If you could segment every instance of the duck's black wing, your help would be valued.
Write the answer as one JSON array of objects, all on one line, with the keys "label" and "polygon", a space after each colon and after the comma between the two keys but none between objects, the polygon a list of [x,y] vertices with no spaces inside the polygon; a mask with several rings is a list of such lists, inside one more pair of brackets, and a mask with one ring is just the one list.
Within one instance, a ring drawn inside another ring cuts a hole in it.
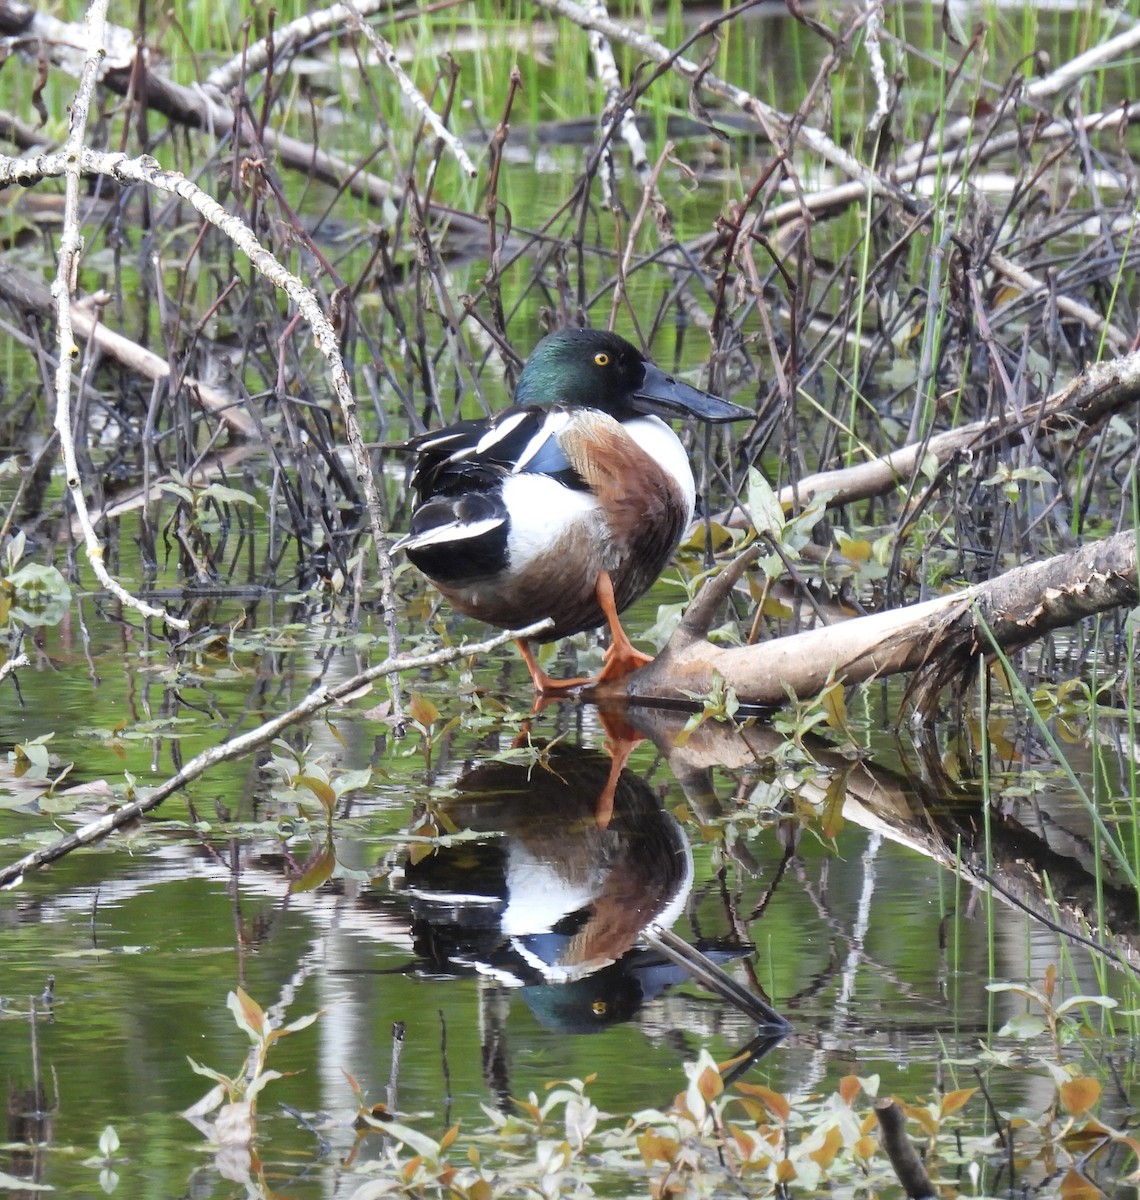
[{"label": "duck's black wing", "polygon": [[407,534],[392,549],[403,549],[420,569],[439,584],[456,583],[496,576],[507,568],[510,515],[503,496],[503,486],[510,477],[525,473],[543,474],[574,490],[588,487],[559,446],[558,435],[571,418],[567,410],[546,406],[516,406],[488,419],[461,422],[443,430],[422,434],[408,443],[418,454],[411,482],[418,500]]},{"label": "duck's black wing", "polygon": [[587,486],[558,445],[558,436],[571,418],[566,409],[549,406],[515,406],[491,418],[460,422],[445,429],[419,435],[408,443],[418,456],[411,482],[421,505],[433,498],[470,490],[481,491],[499,486],[505,476],[527,472],[547,475],[572,488],[583,489]]}]

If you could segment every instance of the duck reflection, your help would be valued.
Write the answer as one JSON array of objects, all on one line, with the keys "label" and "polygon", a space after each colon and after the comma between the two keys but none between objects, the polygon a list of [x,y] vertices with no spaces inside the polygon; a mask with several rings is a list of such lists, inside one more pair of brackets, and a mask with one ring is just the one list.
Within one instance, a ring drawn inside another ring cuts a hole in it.
[{"label": "duck reflection", "polygon": [[[628,1019],[649,999],[688,974],[661,954],[637,944],[647,927],[669,927],[682,912],[693,882],[693,858],[683,831],[645,782],[605,753],[559,744],[542,749],[536,762],[487,762],[465,772],[456,784],[458,795],[446,804],[446,817],[458,827],[486,837],[459,841],[417,861],[409,860],[391,884],[410,901],[414,946],[422,972],[438,976],[477,973],[518,989],[540,1023],[565,1031],[586,1032]],[[740,945],[707,948],[721,960],[748,949]],[[613,811],[603,823],[597,819],[600,796]]]}]

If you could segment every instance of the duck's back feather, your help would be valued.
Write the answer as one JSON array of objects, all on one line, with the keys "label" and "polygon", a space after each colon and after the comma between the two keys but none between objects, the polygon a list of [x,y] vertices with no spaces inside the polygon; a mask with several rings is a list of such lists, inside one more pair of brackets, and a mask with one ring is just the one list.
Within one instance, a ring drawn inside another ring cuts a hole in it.
[{"label": "duck's back feather", "polygon": [[570,421],[570,412],[558,407],[525,406],[508,409],[492,418],[462,422],[441,431],[422,435],[408,443],[419,455],[411,481],[421,504],[435,496],[473,487],[495,487],[506,476],[525,472],[548,475],[569,488],[583,489],[587,486],[559,447],[558,436]]}]

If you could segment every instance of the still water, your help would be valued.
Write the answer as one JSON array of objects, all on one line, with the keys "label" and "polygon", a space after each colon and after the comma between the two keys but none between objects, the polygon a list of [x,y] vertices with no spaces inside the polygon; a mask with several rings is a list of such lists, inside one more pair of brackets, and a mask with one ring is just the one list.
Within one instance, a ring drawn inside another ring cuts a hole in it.
[{"label": "still water", "polygon": [[[236,1075],[248,1048],[225,1003],[239,985],[281,1024],[320,1010],[320,1019],[273,1048],[269,1066],[285,1073],[262,1093],[258,1149],[276,1186],[303,1197],[336,1194],[355,1142],[352,1075],[369,1103],[391,1102],[407,1121],[438,1137],[455,1120],[472,1127],[553,1080],[597,1075],[588,1093],[609,1114],[666,1104],[702,1046],[723,1062],[752,1040],[755,1023],[636,941],[642,924],[666,921],[749,989],[761,988],[795,1028],[746,1078],[793,1095],[832,1089],[844,1075],[881,1076],[883,1091],[913,1097],[969,1084],[979,1044],[1025,1006],[1016,997],[986,993],[990,977],[1004,980],[1038,979],[1061,956],[1056,938],[1013,907],[986,901],[928,855],[979,815],[968,799],[939,814],[888,768],[853,766],[839,813],[813,801],[806,759],[788,755],[788,740],[758,727],[748,745],[728,728],[704,726],[682,747],[669,747],[683,720],[642,719],[646,734],[614,781],[603,720],[589,707],[554,705],[526,724],[508,708],[529,706],[524,672],[508,649],[470,675],[422,677],[415,686],[438,710],[430,762],[418,733],[397,742],[366,699],[305,730],[307,763],[323,754],[345,769],[375,768],[375,779],[341,798],[333,831],[334,878],[310,891],[294,883],[325,845],[322,808],[285,793],[260,761],[225,765],[161,808],[145,827],[68,858],[0,896],[3,947],[0,1067],[14,1089],[31,1086],[33,1047],[55,1108],[43,1148],[12,1163],[72,1195],[100,1195],[96,1143],[107,1124],[118,1132],[122,1194],[232,1195],[203,1138],[180,1114],[208,1090],[188,1060]],[[46,630],[36,670],[21,675],[21,701],[0,713],[0,737],[7,746],[53,730],[52,753],[76,766],[66,784],[159,776],[247,714],[265,654],[192,658],[167,679],[139,635],[101,621],[84,644]],[[0,813],[0,844],[10,848],[33,829],[45,840],[76,823],[101,811],[105,796],[20,801],[20,783],[9,779]],[[350,673],[351,655],[333,654],[312,631],[278,660],[277,703],[299,697],[323,656],[327,678]],[[1032,1110],[1052,1085],[1028,1072],[990,1079],[1001,1105]],[[178,744],[168,738],[171,689],[187,704],[206,696],[214,721],[187,722]],[[397,840],[408,829],[479,833],[425,854]],[[1103,986],[1076,955],[1062,971],[1062,987],[1098,992]],[[51,975],[55,986],[32,1028],[27,1011]],[[595,805],[610,786],[614,812],[601,828]],[[375,1136],[358,1153],[381,1153]]]},{"label": "still water", "polygon": [[[437,1139],[455,1122],[472,1131],[552,1081],[591,1077],[589,1096],[618,1125],[638,1109],[667,1106],[702,1049],[724,1063],[754,1041],[756,1022],[638,937],[649,922],[666,923],[749,993],[765,996],[793,1028],[744,1078],[808,1103],[853,1073],[910,1102],[976,1085],[979,1064],[996,1110],[1037,1117],[1054,1099],[1054,1079],[1000,1028],[1033,1006],[990,982],[1042,982],[1056,965],[1058,996],[1108,994],[1137,1009],[1124,972],[1109,971],[1051,928],[1106,941],[1135,970],[1138,902],[1109,866],[1097,824],[1011,704],[970,700],[955,726],[914,740],[895,732],[901,694],[873,685],[847,697],[849,733],[810,737],[803,708],[743,728],[713,720],[684,732],[685,714],[606,714],[566,701],[533,715],[526,672],[510,649],[405,678],[419,727],[396,739],[382,688],[291,730],[274,749],[215,767],[139,825],[0,892],[0,1070],[9,1090],[8,1140],[0,1156],[0,1189],[22,1197],[32,1181],[68,1196],[352,1196],[358,1167],[386,1153],[382,1133],[357,1138],[357,1107],[387,1103],[403,1122]],[[322,362],[286,332],[277,294],[232,286],[227,246],[206,260],[172,208],[135,240],[130,208],[100,241],[92,218],[83,289],[112,292],[128,325],[134,298],[186,310],[181,331],[260,416],[272,455],[228,458],[224,480],[265,505],[245,525],[246,500],[179,505],[169,492],[110,528],[110,566],[132,587],[202,582],[193,555],[207,544],[219,594],[193,607],[194,636],[168,642],[99,594],[73,546],[57,553],[77,592],[63,620],[24,639],[33,664],[0,693],[0,866],[100,815],[127,789],[158,784],[189,758],[376,661],[384,637],[372,585],[333,596],[301,571],[332,525],[346,566],[360,535]],[[876,295],[843,291],[859,258],[901,260],[916,222],[875,227],[860,207],[816,224],[803,259],[789,230],[787,280],[757,251],[761,281],[707,257],[679,284],[648,243],[618,305],[610,295],[628,224],[585,203],[586,250],[563,206],[583,155],[545,140],[570,109],[597,120],[597,102],[578,59],[574,79],[533,43],[499,195],[519,229],[543,230],[502,271],[512,342],[533,346],[542,313],[658,329],[654,351],[668,367],[703,369],[709,339],[682,319],[681,290],[710,310],[720,269],[750,373],[735,386],[789,437],[739,448],[777,478],[832,462],[837,428],[877,453],[906,439],[927,299],[896,327],[899,303],[921,292],[936,242],[909,243],[912,273],[876,279]],[[380,237],[392,214],[289,176],[299,211],[320,214],[318,240],[357,295],[345,351],[377,442],[506,398],[484,330],[487,239],[441,238],[446,264],[426,283],[407,213]],[[643,121],[658,154],[669,137],[690,138],[660,176],[681,240],[710,236],[770,165],[770,148],[724,113],[725,139],[692,118],[681,85]],[[221,1154],[184,1114],[212,1085],[191,1064],[240,1077],[249,1046],[226,1001],[240,987],[280,1026],[318,1012],[318,1020],[272,1046],[256,1131],[264,1183]],[[348,53],[300,65],[281,94],[309,119],[355,162],[411,127],[395,87],[373,89]],[[163,410],[159,442],[141,434],[151,395],[113,374],[87,416],[104,493],[197,460],[196,428]],[[780,8],[780,19],[725,27],[725,70],[795,112],[831,49]],[[960,67],[929,6],[899,9],[890,45],[911,74],[905,137],[929,138],[927,117]],[[1041,35],[1035,5],[998,18],[973,92],[950,103],[979,114],[1040,39],[1059,61],[1083,48],[1091,17]],[[916,591],[957,576],[1009,510],[956,497],[930,517],[930,545],[952,530],[942,561],[913,529]],[[1065,730],[1065,750],[1087,789],[1106,802],[1125,795],[1135,751],[1120,712]],[[1115,1085],[1097,1110],[1105,1123],[1123,1126],[1137,1096],[1133,1046],[1094,1013],[1064,1061],[1108,1060]],[[459,110],[480,145],[495,125],[525,16],[485,22],[495,56],[465,66],[486,111]],[[19,407],[42,390],[39,358],[15,359],[2,406],[5,462],[31,459],[24,424],[52,425],[47,409]],[[827,116],[848,139],[873,107],[863,58],[836,55]],[[445,614],[404,579],[400,623],[409,647],[486,634]],[[811,303],[794,413],[775,384],[800,302],[789,281],[800,271]],[[180,167],[212,184],[238,174],[228,145],[209,158],[195,144]],[[9,253],[41,271],[50,239],[25,213]],[[873,326],[884,366],[856,405],[848,387]],[[627,619],[642,632],[685,592],[666,580]],[[877,500],[841,518],[870,539],[896,526]],[[483,204],[445,159],[436,185],[455,206]],[[598,646],[579,638],[553,669],[568,676],[598,663]],[[11,60],[0,80],[21,113],[38,85]],[[421,13],[422,86],[448,42]],[[298,246],[279,197],[263,227],[289,256]],[[482,305],[459,337],[439,309],[476,292]],[[1086,672],[1095,654],[1053,648],[1056,679]],[[406,144],[377,170],[435,175]],[[28,545],[44,561],[68,544],[66,520]],[[834,173],[808,160],[786,193],[828,184]],[[406,476],[399,465],[380,481],[397,522]],[[39,739],[54,789],[20,765]],[[1130,95],[1130,66],[1104,86],[1104,107]],[[701,483],[728,495],[743,484],[701,467]],[[616,1197],[648,1190],[641,1176],[597,1187]],[[625,204],[637,212],[641,184],[624,168]],[[994,1151],[988,1115],[979,1099],[973,1127]],[[0,475],[0,512],[14,505],[15,478]],[[986,381],[959,397],[988,411]],[[49,512],[64,490],[60,473],[47,478]],[[983,228],[1005,200],[963,218]],[[1000,331],[1020,357],[1023,328]]]}]

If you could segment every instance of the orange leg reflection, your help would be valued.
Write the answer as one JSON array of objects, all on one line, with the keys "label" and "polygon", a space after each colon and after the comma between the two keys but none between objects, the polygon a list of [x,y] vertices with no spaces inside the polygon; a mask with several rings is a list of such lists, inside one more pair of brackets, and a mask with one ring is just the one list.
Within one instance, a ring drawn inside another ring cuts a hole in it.
[{"label": "orange leg reflection", "polygon": [[598,828],[603,830],[607,828],[613,816],[618,782],[633,750],[643,739],[620,714],[600,708],[599,715],[607,735],[605,748],[611,759],[611,765],[606,784],[595,805],[595,821]]}]

